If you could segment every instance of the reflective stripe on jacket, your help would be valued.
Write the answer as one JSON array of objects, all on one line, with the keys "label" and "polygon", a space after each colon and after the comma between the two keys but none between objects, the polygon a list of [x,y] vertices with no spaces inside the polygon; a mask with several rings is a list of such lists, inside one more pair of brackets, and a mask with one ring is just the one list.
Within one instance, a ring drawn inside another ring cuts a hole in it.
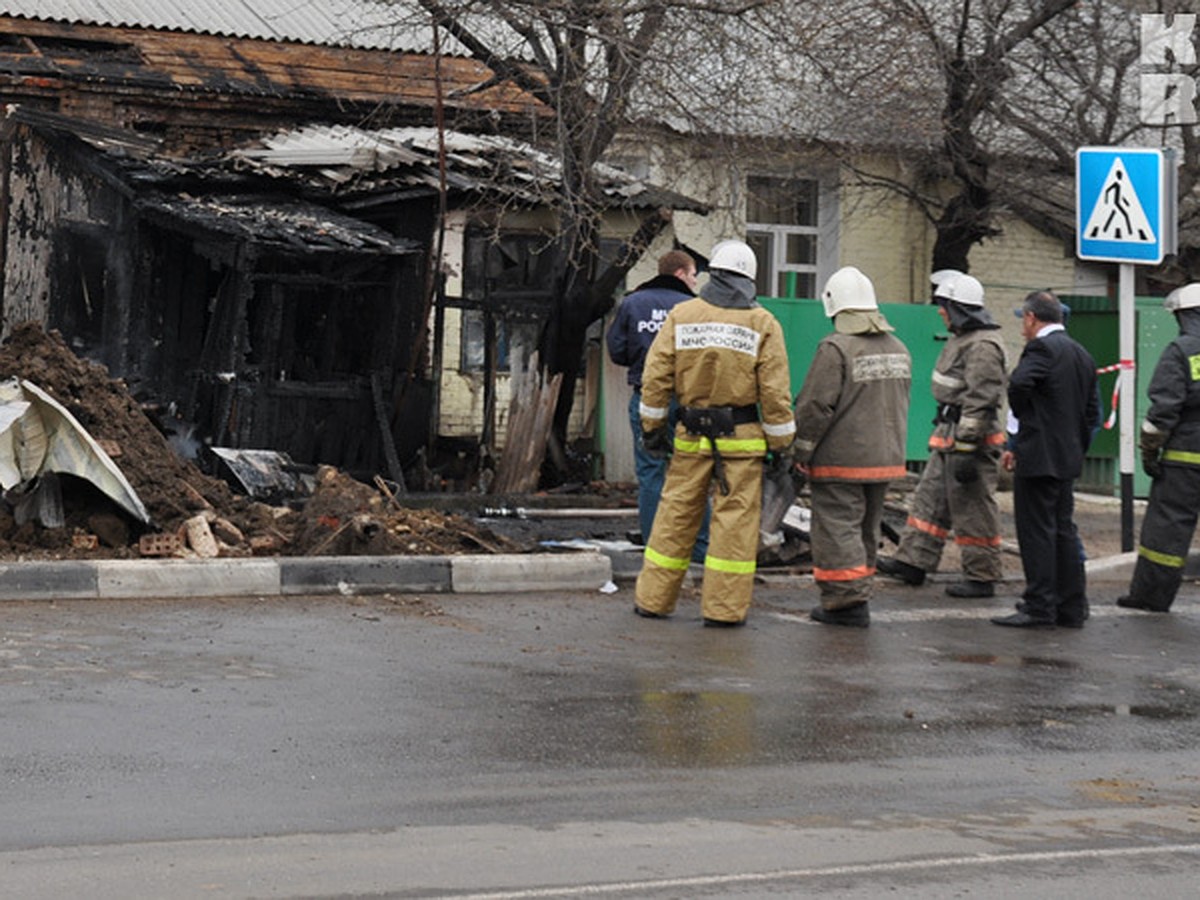
[{"label": "reflective stripe on jacket", "polygon": [[[790,446],[796,429],[791,407],[788,362],[782,329],[775,317],[763,307],[726,308],[698,298],[680,303],[670,311],[647,356],[643,372],[640,412],[646,430],[661,426],[666,421],[670,398],[674,394],[682,407],[759,406],[760,421],[736,425],[736,435],[718,439],[718,448],[727,456],[763,456],[768,448],[778,450]],[[712,453],[709,440],[691,436],[679,425],[675,447],[685,452]]]},{"label": "reflective stripe on jacket", "polygon": [[907,425],[911,380],[911,358],[905,345],[889,333],[852,334],[830,333],[819,343],[795,406],[797,431],[796,454],[799,461],[808,465],[812,480],[878,482],[904,477]]},{"label": "reflective stripe on jacket", "polygon": [[979,329],[950,337],[938,358],[931,379],[933,396],[939,406],[952,406],[958,410],[958,421],[939,421],[930,437],[929,449],[945,451],[952,449],[956,441],[967,444],[1001,446],[1006,441],[1000,414],[1004,403],[1007,383],[1007,354],[998,329]]},{"label": "reflective stripe on jacket", "polygon": [[[1163,461],[1185,464],[1197,464],[1190,454],[1200,453],[1200,335],[1185,330],[1165,347],[1155,368],[1148,389],[1150,404],[1142,429],[1143,433],[1165,435],[1161,440],[1165,447]],[[1186,329],[1197,326],[1196,317],[1181,318],[1181,325]]]}]

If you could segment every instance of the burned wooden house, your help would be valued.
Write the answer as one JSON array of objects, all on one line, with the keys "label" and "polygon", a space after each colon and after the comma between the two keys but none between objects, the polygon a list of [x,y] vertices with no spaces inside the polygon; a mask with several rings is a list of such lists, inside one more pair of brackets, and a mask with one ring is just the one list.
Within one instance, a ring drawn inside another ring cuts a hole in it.
[{"label": "burned wooden house", "polygon": [[[214,444],[281,449],[300,462],[328,462],[354,470],[395,472],[397,458],[411,455],[429,434],[427,253],[437,205],[428,185],[370,218],[345,213],[331,191],[307,191],[294,180],[239,174],[226,153],[259,136],[310,122],[432,123],[437,115],[459,126],[501,126],[533,105],[510,88],[496,87],[462,98],[463,89],[486,81],[486,69],[466,60],[409,51],[429,36],[396,34],[381,6],[338,0],[300,14],[294,4],[206,5],[131,2],[103,7],[52,2],[0,4],[0,93],[9,112],[2,126],[0,176],[0,320],[6,330],[28,319],[59,329],[79,352],[106,364],[148,402],[168,408]],[[460,97],[437,101],[438,91]]]},{"label": "burned wooden house", "polygon": [[[0,94],[7,112],[0,129],[0,324],[5,330],[30,319],[60,330],[79,352],[104,363],[147,402],[170,411],[215,445],[285,451],[298,461],[395,476],[442,427],[441,368],[464,371],[446,350],[445,311],[467,311],[482,328],[483,366],[466,374],[486,400],[464,431],[490,444],[496,429],[497,346],[519,331],[504,321],[529,323],[545,308],[548,290],[537,251],[547,240],[537,226],[505,224],[508,212],[537,210],[560,176],[534,143],[552,120],[547,108],[451,49],[434,54],[429,30],[396,28],[390,6],[359,0],[194,4],[165,0],[125,0],[117,4],[58,0],[0,0]],[[614,209],[696,206],[613,170],[606,177]],[[448,222],[457,237],[444,243]]]},{"label": "burned wooden house", "polygon": [[8,161],[4,186],[4,320],[6,329],[32,319],[60,330],[79,353],[104,363],[146,401],[165,406],[218,445],[278,448],[299,461],[326,461],[349,467],[379,468],[387,441],[379,429],[392,418],[388,405],[398,395],[396,379],[409,371],[422,330],[423,258],[417,242],[282,192],[261,193],[217,170],[157,156],[151,141],[96,124],[17,108],[2,125]]}]

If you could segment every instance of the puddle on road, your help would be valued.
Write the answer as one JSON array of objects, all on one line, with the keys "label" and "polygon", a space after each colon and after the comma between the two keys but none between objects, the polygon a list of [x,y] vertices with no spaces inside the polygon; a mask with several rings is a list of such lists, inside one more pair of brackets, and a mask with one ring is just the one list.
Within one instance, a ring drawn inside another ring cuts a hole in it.
[{"label": "puddle on road", "polygon": [[[1057,716],[1064,718],[1092,716],[1105,716],[1128,717],[1162,720],[1188,720],[1197,718],[1198,712],[1197,704],[1181,691],[1180,703],[1174,704],[1167,703],[1137,704],[1084,704],[1053,707],[1052,711]],[[956,653],[942,655],[940,659],[967,664],[1014,668],[1071,671],[1081,670],[1082,666],[1076,661],[1043,657]],[[1046,712],[1045,708],[1035,705],[1036,709]]]},{"label": "puddle on road", "polygon": [[1064,670],[1074,670],[1080,668],[1079,664],[1075,661],[1042,657],[1012,656],[986,654],[951,654],[942,658],[950,661],[971,664],[1025,668],[1034,668]]}]

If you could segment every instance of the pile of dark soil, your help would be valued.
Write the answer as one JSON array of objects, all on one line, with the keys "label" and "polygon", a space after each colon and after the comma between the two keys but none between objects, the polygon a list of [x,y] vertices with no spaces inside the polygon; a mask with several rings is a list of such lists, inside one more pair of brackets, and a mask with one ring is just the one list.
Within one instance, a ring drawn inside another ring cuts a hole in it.
[{"label": "pile of dark soil", "polygon": [[[407,510],[394,499],[333,469],[320,470],[316,494],[299,510],[271,507],[235,493],[225,482],[201,472],[193,463],[179,456],[120,379],[111,378],[105,367],[76,356],[57,331],[46,332],[35,322],[17,326],[0,348],[0,378],[16,377],[32,382],[66,408],[112,457],[144,504],[152,521],[148,527],[135,520],[88,482],[67,476],[62,479],[65,528],[45,528],[34,521],[18,526],[6,504],[0,504],[0,558],[84,558],[140,556],[147,546],[168,547],[183,541],[184,523],[200,514],[211,524],[222,556],[275,555],[414,554],[512,552],[515,546],[459,517],[425,510]],[[179,537],[179,541],[142,541],[145,535]],[[186,546],[176,555],[191,555]]]}]

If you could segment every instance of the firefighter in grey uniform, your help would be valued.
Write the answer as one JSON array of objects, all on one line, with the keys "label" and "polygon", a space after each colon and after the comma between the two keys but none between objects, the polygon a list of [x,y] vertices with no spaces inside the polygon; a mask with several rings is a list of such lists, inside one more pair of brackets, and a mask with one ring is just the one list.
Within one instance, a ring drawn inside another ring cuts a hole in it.
[{"label": "firefighter in grey uniform", "polygon": [[879,310],[871,281],[855,267],[844,267],[828,278],[823,295],[825,313],[833,320],[834,332],[819,342],[794,409],[797,427],[795,455],[810,479],[812,507],[811,542],[814,578],[820,590],[820,605],[811,610],[812,619],[827,624],[866,627],[869,623],[869,601],[888,481],[905,476],[905,451],[911,379],[911,356]]},{"label": "firefighter in grey uniform", "polygon": [[1166,346],[1155,368],[1148,389],[1150,407],[1141,427],[1139,443],[1144,470],[1153,478],[1148,506],[1143,520],[1129,592],[1116,600],[1118,606],[1157,612],[1168,612],[1180,587],[1200,508],[1200,283],[1192,283],[1170,292],[1163,306],[1175,314],[1180,334]]},{"label": "firefighter in grey uniform", "polygon": [[935,274],[934,300],[951,335],[937,360],[932,377],[932,393],[939,407],[929,442],[930,455],[911,501],[908,519],[895,556],[878,560],[878,571],[912,585],[923,584],[927,573],[937,571],[950,531],[961,552],[963,579],[946,586],[945,594],[955,597],[991,597],[1002,574],[1000,519],[996,495],[1001,456],[1006,438],[1001,418],[1007,383],[1007,356],[999,327],[984,307],[984,290],[978,279],[949,269]]},{"label": "firefighter in grey uniform", "polygon": [[[758,545],[764,459],[769,449],[790,466],[789,449],[794,437],[787,356],[782,329],[775,317],[755,301],[756,258],[750,247],[741,241],[723,241],[714,246],[709,263],[710,279],[697,298],[673,306],[648,353],[643,371],[640,412],[645,446],[653,452],[673,452],[636,586],[635,613],[653,619],[672,614],[711,489],[712,499],[710,537],[701,592],[701,613],[705,626],[736,626],[744,623],[751,600]],[[681,405],[673,437],[668,430],[668,407],[673,394]]]}]

